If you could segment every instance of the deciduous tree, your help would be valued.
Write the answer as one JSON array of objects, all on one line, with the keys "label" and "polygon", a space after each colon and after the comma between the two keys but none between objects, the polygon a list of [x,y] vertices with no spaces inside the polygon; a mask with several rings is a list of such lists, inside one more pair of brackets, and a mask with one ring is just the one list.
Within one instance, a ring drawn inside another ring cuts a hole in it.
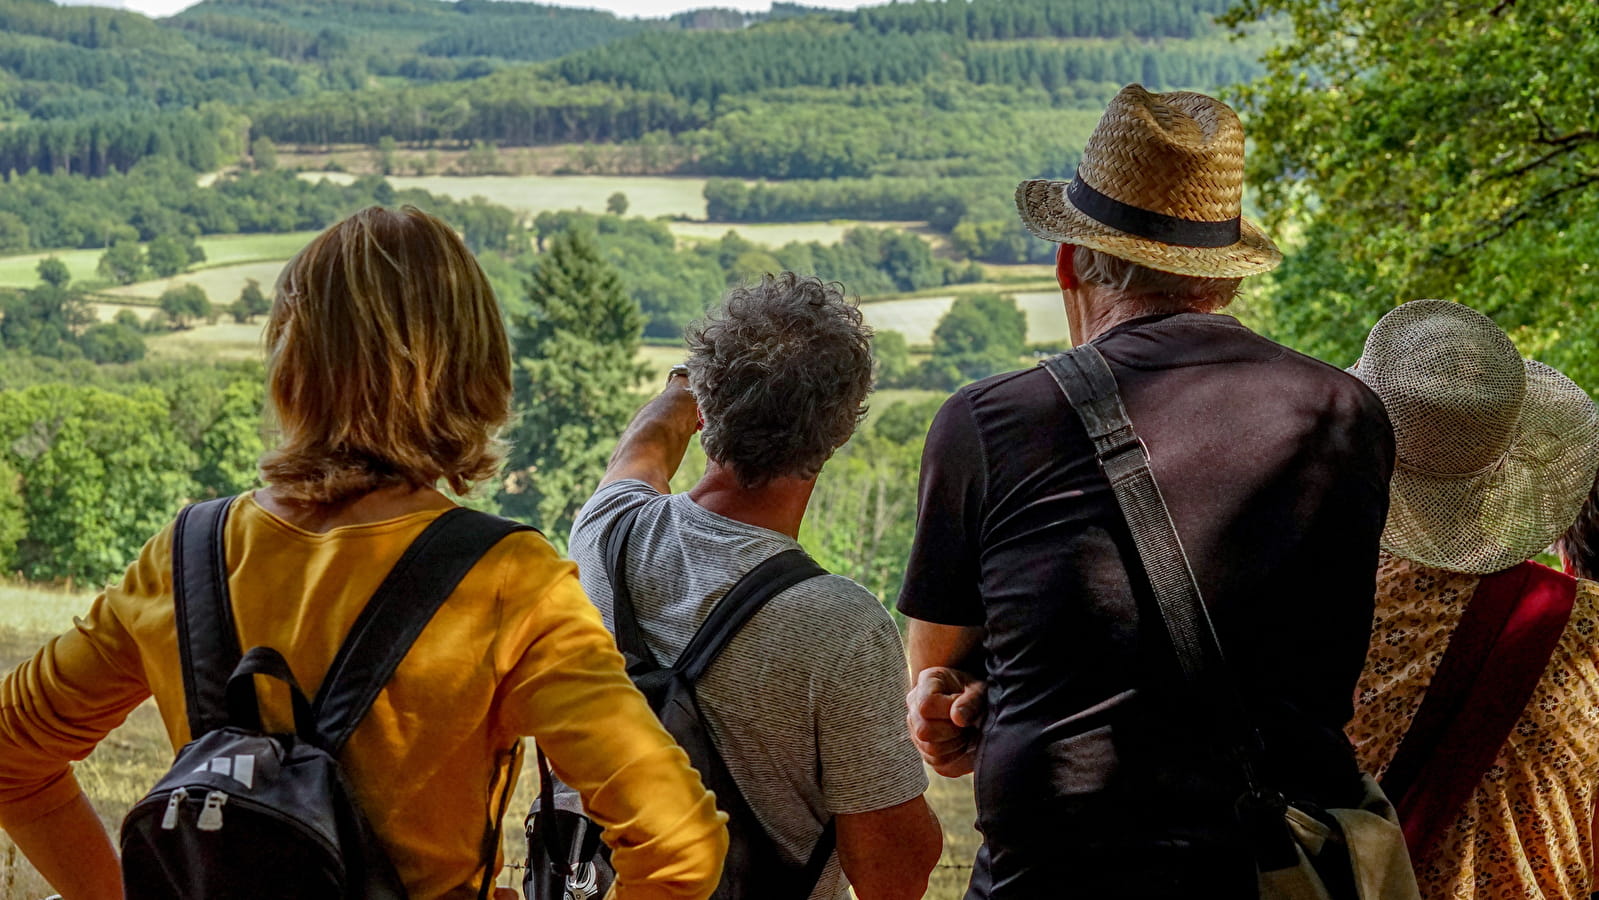
[{"label": "deciduous tree", "polygon": [[99,260],[97,271],[101,276],[119,284],[130,284],[139,280],[145,272],[146,262],[144,253],[137,243],[130,241],[117,241],[108,248]]},{"label": "deciduous tree", "polygon": [[188,328],[194,320],[208,318],[212,313],[212,306],[203,289],[193,284],[180,284],[165,291],[160,297],[158,303],[160,310],[165,313],[176,329]]},{"label": "deciduous tree", "polygon": [[1599,286],[1591,270],[1599,249],[1599,122],[1593,85],[1599,78],[1599,5],[1587,0],[1374,0],[1354,4],[1324,0],[1245,0],[1229,16],[1237,24],[1265,14],[1284,14],[1294,27],[1291,39],[1268,56],[1269,75],[1239,92],[1253,146],[1250,174],[1271,227],[1291,239],[1271,303],[1261,310],[1267,331],[1307,351],[1346,366],[1358,356],[1364,335],[1384,310],[1422,296],[1460,300],[1493,316],[1525,351],[1567,371],[1589,387],[1599,386],[1599,356],[1588,336],[1599,331]]}]

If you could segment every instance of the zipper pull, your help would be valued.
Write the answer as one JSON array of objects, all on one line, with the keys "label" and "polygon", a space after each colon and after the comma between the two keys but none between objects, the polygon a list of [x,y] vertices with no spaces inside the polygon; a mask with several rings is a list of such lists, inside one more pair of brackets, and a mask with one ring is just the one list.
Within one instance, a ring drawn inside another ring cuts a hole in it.
[{"label": "zipper pull", "polygon": [[228,795],[218,790],[214,790],[207,793],[204,806],[198,818],[197,828],[202,831],[220,831],[223,826],[222,807],[227,801]]},{"label": "zipper pull", "polygon": [[166,830],[175,830],[181,805],[187,798],[187,792],[185,788],[180,787],[171,792],[161,823],[161,829]]}]

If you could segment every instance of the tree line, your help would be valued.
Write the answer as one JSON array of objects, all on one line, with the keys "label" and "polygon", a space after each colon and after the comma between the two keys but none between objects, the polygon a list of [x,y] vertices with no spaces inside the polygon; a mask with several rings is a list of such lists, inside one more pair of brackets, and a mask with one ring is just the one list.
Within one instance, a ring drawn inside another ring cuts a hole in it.
[{"label": "tree line", "polygon": [[268,104],[252,111],[252,132],[285,144],[375,143],[383,137],[409,142],[468,141],[481,140],[513,145],[624,141],[657,131],[675,133],[701,127],[709,121],[708,110],[661,92],[621,90],[601,85],[571,85],[539,78],[520,70],[469,82],[317,96]]},{"label": "tree line", "polygon": [[220,110],[206,112],[180,111],[156,113],[122,112],[79,118],[32,122],[0,129],[0,171],[78,174],[94,177],[127,171],[142,160],[154,157],[174,159],[192,171],[208,171],[219,167],[224,157]]},{"label": "tree line", "polygon": [[1195,37],[1217,30],[1213,19],[1231,6],[1231,0],[1119,0],[1113,4],[1097,0],[918,0],[867,7],[838,17],[860,29],[886,33],[938,33],[959,35],[974,40],[1001,40],[1048,37]]},{"label": "tree line", "polygon": [[716,104],[722,97],[799,86],[831,88],[915,84],[943,75],[988,84],[1041,85],[1052,89],[1078,81],[1127,83],[1142,80],[1153,89],[1217,86],[1252,76],[1260,70],[1248,54],[1228,42],[1175,40],[1157,43],[1129,38],[1112,42],[971,42],[940,32],[886,32],[828,29],[806,19],[738,33],[649,33],[570,55],[551,65],[551,73],[571,84],[603,84],[643,91],[662,91],[681,99]]},{"label": "tree line", "polygon": [[222,177],[204,187],[197,185],[192,172],[170,160],[150,159],[130,171],[92,180],[60,174],[15,175],[0,190],[0,251],[23,252],[30,249],[109,247],[121,241],[152,241],[163,237],[243,233],[283,233],[323,228],[356,209],[373,204],[412,203],[450,219],[474,250],[509,250],[528,242],[513,212],[478,198],[463,202],[417,190],[396,191],[380,176],[366,176],[347,185],[303,179],[288,171],[244,172]]},{"label": "tree line", "polygon": [[[710,179],[704,190],[709,218],[731,222],[806,221],[840,218],[924,220],[949,234],[953,247],[964,257],[995,263],[1047,262],[1054,246],[1031,236],[1020,223],[1011,200],[1019,178],[1012,176],[980,176],[959,178],[882,177],[822,180],[799,180],[748,185],[738,180]],[[1042,174],[1068,178],[1073,165]]]}]

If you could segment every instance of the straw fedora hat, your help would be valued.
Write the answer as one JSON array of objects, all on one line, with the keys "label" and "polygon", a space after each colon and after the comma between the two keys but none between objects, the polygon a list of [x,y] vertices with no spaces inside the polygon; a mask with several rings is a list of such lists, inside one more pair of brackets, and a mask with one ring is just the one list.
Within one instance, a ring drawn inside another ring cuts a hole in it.
[{"label": "straw fedora hat", "polygon": [[1219,100],[1194,92],[1152,93],[1136,83],[1123,88],[1112,100],[1085,146],[1073,181],[1030,180],[1019,184],[1015,197],[1022,220],[1032,233],[1046,240],[1088,247],[1150,268],[1188,276],[1218,278],[1244,277],[1274,269],[1283,258],[1272,240],[1241,215],[1245,134],[1235,112]]},{"label": "straw fedora hat", "polygon": [[1457,572],[1483,574],[1505,570],[1542,552],[1575,521],[1599,471],[1599,409],[1584,390],[1550,366],[1522,358],[1511,341],[1486,315],[1457,303],[1432,299],[1407,302],[1383,316],[1369,336],[1353,372],[1380,396],[1394,427],[1398,453],[1382,547],[1402,558]]}]

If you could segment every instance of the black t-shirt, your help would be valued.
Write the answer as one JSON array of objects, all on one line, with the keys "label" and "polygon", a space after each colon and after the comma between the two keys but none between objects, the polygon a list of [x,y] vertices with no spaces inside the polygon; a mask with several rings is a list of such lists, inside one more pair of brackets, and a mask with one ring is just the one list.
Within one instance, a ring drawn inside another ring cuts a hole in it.
[{"label": "black t-shirt", "polygon": [[[1205,736],[1203,703],[1174,693],[1175,662],[1118,508],[1078,418],[1046,370],[1034,369],[981,380],[952,395],[932,424],[922,464],[917,533],[898,609],[910,617],[944,625],[984,626],[989,708],[975,772],[979,822],[986,838],[969,897],[1253,896],[1255,874],[1230,809],[1242,779]],[[1330,806],[1358,800],[1358,776],[1341,729],[1352,713],[1352,695],[1370,635],[1378,548],[1394,455],[1392,430],[1378,398],[1354,377],[1258,336],[1230,317],[1207,313],[1139,318],[1112,329],[1094,342],[1109,362],[1161,486],[1225,651],[1267,743],[1267,776],[1289,796]]]}]

